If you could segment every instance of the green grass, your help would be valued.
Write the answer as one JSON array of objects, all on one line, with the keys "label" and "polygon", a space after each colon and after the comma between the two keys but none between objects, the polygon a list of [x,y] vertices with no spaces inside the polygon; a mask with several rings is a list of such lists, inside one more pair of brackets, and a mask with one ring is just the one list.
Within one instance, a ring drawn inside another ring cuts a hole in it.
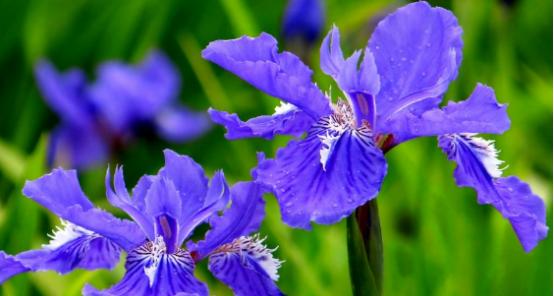
[{"label": "green grass", "polygon": [[[199,110],[205,110],[211,105],[247,116],[268,113],[278,103],[232,75],[201,59],[199,52],[209,41],[265,31],[279,37],[284,1],[224,0],[219,1],[137,0],[131,1],[8,0],[0,2],[0,122],[0,249],[13,253],[38,247],[47,240],[47,234],[58,221],[53,215],[20,194],[24,179],[35,178],[44,172],[44,136],[57,124],[57,118],[46,106],[38,93],[32,73],[33,64],[39,57],[48,57],[60,68],[82,67],[92,76],[95,67],[107,59],[120,59],[136,62],[151,48],[163,48],[177,65],[182,75],[181,102]],[[385,257],[384,295],[552,295],[552,234],[529,254],[523,252],[509,224],[491,207],[477,205],[473,190],[457,188],[452,177],[453,166],[437,148],[435,139],[429,138],[407,142],[388,153],[389,169],[379,200]],[[509,164],[505,175],[518,175],[547,201],[548,225],[552,227],[552,10],[551,1],[520,0],[511,8],[499,1],[454,0],[431,2],[453,10],[464,30],[464,60],[457,79],[451,86],[446,98],[452,100],[465,99],[478,81],[493,86],[501,102],[508,103],[513,127],[502,136],[495,136],[502,158]],[[289,295],[347,295],[351,293],[346,246],[345,221],[333,226],[315,226],[312,232],[290,229],[281,223],[277,202],[268,194],[267,218],[261,230],[270,246],[280,246],[275,254],[285,261],[280,272],[279,286]],[[225,141],[222,128],[216,127],[201,139],[182,145],[173,145],[159,141],[141,139],[119,156],[119,162],[125,165],[127,184],[132,185],[142,174],[155,172],[163,163],[161,151],[165,146],[190,155],[211,172],[222,167],[232,182],[249,179],[249,170],[256,164],[255,151],[264,151],[270,155],[288,140],[283,136],[271,142],[259,140]],[[78,295],[83,284],[89,281],[99,287],[107,287],[120,279],[124,271],[121,263],[114,271],[77,271],[65,277],[49,272],[17,276],[0,287],[0,295]],[[378,0],[357,1],[327,0],[327,31],[334,22],[341,28],[346,53],[364,45],[377,18],[387,9],[403,2]],[[94,201],[108,208],[103,192],[103,167],[80,174],[84,189]],[[208,274],[206,266],[200,265],[196,274],[208,282],[214,295],[230,295],[230,291]],[[314,66],[317,81],[326,89],[330,81]],[[317,65],[317,51],[315,47],[311,66]]]}]

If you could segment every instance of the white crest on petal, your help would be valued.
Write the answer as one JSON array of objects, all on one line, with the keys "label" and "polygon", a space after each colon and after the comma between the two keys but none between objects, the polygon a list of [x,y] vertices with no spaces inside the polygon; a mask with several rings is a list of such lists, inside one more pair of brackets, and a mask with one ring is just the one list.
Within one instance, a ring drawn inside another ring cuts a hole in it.
[{"label": "white crest on petal", "polygon": [[57,226],[53,233],[48,235],[51,239],[48,244],[43,244],[42,247],[47,249],[54,250],[67,243],[84,235],[92,236],[95,233],[86,229],[64,220],[61,220],[61,226]]},{"label": "white crest on petal", "polygon": [[149,251],[149,256],[152,263],[148,266],[144,267],[144,272],[149,279],[149,283],[150,287],[153,285],[159,265],[162,256],[166,254],[166,247],[163,237],[159,236],[151,243]]},{"label": "white crest on petal", "polygon": [[320,162],[322,166],[324,171],[326,170],[326,164],[330,155],[331,152],[338,139],[339,139],[341,134],[336,134],[334,135],[328,132],[327,130],[326,134],[317,136],[321,139],[322,147],[320,151]]},{"label": "white crest on petal", "polygon": [[502,176],[502,171],[504,168],[498,167],[505,162],[498,159],[498,155],[499,151],[495,147],[493,140],[487,140],[476,136],[476,134],[463,134],[459,136],[461,136],[466,142],[470,144],[479,159],[489,174],[494,178],[498,178]]},{"label": "white crest on petal", "polygon": [[365,125],[356,128],[354,115],[351,107],[347,101],[340,100],[333,106],[334,112],[332,115],[323,117],[313,126],[311,133],[317,135],[321,142],[320,157],[320,162],[324,171],[326,170],[326,165],[336,143],[339,138],[346,132],[353,132],[353,134],[365,140],[370,140],[372,136],[371,130]]},{"label": "white crest on petal", "polygon": [[253,258],[273,281],[277,281],[279,277],[278,270],[284,262],[274,257],[272,253],[278,248],[270,249],[263,244],[266,238],[260,238],[258,234],[248,237],[244,236],[239,238],[228,244],[223,245],[213,253],[244,253],[242,254]]},{"label": "white crest on petal", "polygon": [[273,115],[278,115],[285,114],[298,108],[295,105],[281,101],[280,105],[279,105],[275,107],[275,111]]}]

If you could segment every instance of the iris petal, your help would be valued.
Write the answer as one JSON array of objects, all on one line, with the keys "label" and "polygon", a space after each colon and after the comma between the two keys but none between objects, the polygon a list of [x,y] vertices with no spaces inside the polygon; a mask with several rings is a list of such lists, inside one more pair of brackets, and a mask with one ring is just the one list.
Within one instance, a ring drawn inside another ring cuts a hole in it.
[{"label": "iris petal", "polygon": [[450,82],[457,76],[457,72],[462,56],[462,30],[453,14],[443,8],[432,8],[427,2],[421,1],[404,6],[388,16],[379,23],[369,41],[368,45],[372,52],[380,75],[381,90],[376,98],[378,107],[377,130],[381,133],[389,133],[386,120],[397,113],[404,112],[410,108],[416,112],[423,112],[433,107],[437,107]]},{"label": "iris petal", "polygon": [[271,35],[264,33],[254,38],[245,36],[241,38],[229,40],[212,41],[202,53],[203,58],[215,63],[238,76],[259,89],[286,102],[293,104],[315,119],[331,113],[330,102],[312,81],[312,71],[296,56],[288,52],[278,53],[277,42]]},{"label": "iris petal", "polygon": [[313,119],[300,109],[295,107],[283,113],[278,113],[271,115],[265,115],[253,118],[245,122],[240,119],[236,114],[230,114],[226,112],[213,109],[208,110],[213,121],[224,126],[227,130],[225,137],[230,140],[253,137],[259,137],[270,140],[277,134],[299,136],[309,129],[314,122]]},{"label": "iris petal", "polygon": [[194,262],[189,253],[183,250],[179,250],[171,255],[164,252],[164,248],[157,250],[154,243],[150,242],[145,245],[129,253],[126,264],[126,273],[120,282],[105,290],[100,291],[89,285],[85,286],[83,290],[83,295],[92,296],[147,295],[172,296],[178,293],[185,293],[201,295],[208,295],[207,287],[201,282],[194,278]]},{"label": "iris petal", "polygon": [[394,131],[395,141],[397,144],[415,137],[426,136],[434,136],[447,134],[468,133],[488,133],[501,134],[510,128],[510,120],[506,111],[507,106],[497,102],[493,88],[480,84],[478,84],[468,99],[457,103],[451,102],[446,106],[442,108],[434,108],[423,113],[419,114],[408,111],[393,117],[388,121],[388,130]]},{"label": "iris petal", "polygon": [[468,135],[449,135],[439,137],[439,145],[448,157],[448,159],[458,163],[454,175],[457,185],[474,188],[478,195],[478,203],[483,204],[491,204],[510,222],[521,244],[526,252],[530,251],[547,235],[548,229],[546,225],[546,212],[544,203],[541,198],[534,194],[528,185],[514,176],[500,177],[501,172],[497,167],[501,162],[496,159],[496,152],[491,141],[487,141]]},{"label": "iris petal", "polygon": [[340,33],[337,27],[333,25],[331,30],[324,39],[321,46],[320,51],[320,65],[323,72],[335,79],[337,79],[345,61],[341,47],[340,40]]},{"label": "iris petal", "polygon": [[228,243],[242,236],[246,236],[258,230],[265,215],[264,208],[265,204],[262,197],[265,191],[262,186],[253,182],[239,182],[232,187],[231,192],[232,203],[222,216],[216,216],[210,219],[211,229],[206,233],[205,240],[198,242],[199,243],[191,248],[197,250],[202,257],[208,254],[221,245]]},{"label": "iris petal", "polygon": [[243,237],[238,239],[230,244],[224,246],[216,253],[209,258],[209,269],[213,275],[232,289],[235,295],[241,296],[254,295],[285,295],[279,290],[274,281],[278,280],[277,270],[280,266],[281,262],[273,257],[270,250],[261,244],[264,240],[258,240],[257,237],[249,238]]},{"label": "iris petal", "polygon": [[16,275],[31,270],[26,267],[13,256],[9,255],[2,251],[0,251],[0,284],[4,283],[7,280]]},{"label": "iris petal", "polygon": [[112,269],[119,261],[121,248],[111,241],[105,238],[76,226],[66,222],[65,227],[55,232],[53,239],[49,244],[45,245],[40,249],[23,252],[15,256],[8,256],[3,253],[0,253],[0,270],[2,270],[0,277],[0,283],[12,276],[22,272],[31,271],[43,271],[52,270],[62,274],[68,273],[78,268],[90,270],[105,268],[106,269]]},{"label": "iris petal", "polygon": [[182,218],[182,200],[172,181],[163,177],[157,176],[148,191],[146,197],[146,208],[145,214],[154,222],[156,238],[158,236],[163,237],[167,250],[171,253],[179,246],[180,242],[178,241],[180,228],[180,222]]},{"label": "iris petal", "polygon": [[[290,141],[286,147],[279,149],[274,160],[261,158],[258,166],[253,173],[254,177],[259,181],[271,186],[280,204],[283,221],[292,227],[310,228],[310,220],[322,224],[331,224],[339,221],[354,211],[354,209],[376,196],[386,173],[387,165],[381,150],[374,145],[371,137],[365,129],[358,130],[348,129],[339,134],[332,147],[326,147],[319,137],[326,134],[327,128],[320,130],[315,126],[306,139],[298,141]],[[324,168],[321,159],[321,150],[329,148]]]},{"label": "iris petal", "polygon": [[212,179],[209,190],[203,205],[202,208],[192,215],[182,226],[182,230],[179,238],[179,242],[183,242],[193,231],[197,226],[204,222],[215,213],[224,209],[228,205],[230,193],[229,194],[229,189],[222,171],[217,171]]},{"label": "iris petal", "polygon": [[188,156],[180,155],[169,149],[164,149],[165,165],[160,171],[159,175],[171,180],[181,197],[181,216],[179,222],[183,226],[203,205],[208,189],[208,180],[204,173],[203,168]]},{"label": "iris petal", "polygon": [[[115,242],[126,250],[128,250],[142,243],[145,238],[143,233],[137,225],[133,221],[118,219],[109,213],[94,207],[81,190],[77,177],[76,171],[70,170],[55,169],[51,173],[33,181],[27,181],[23,189],[23,193],[27,196],[50,210],[61,218],[89,230],[99,234]],[[110,228],[105,226],[110,224]]]}]

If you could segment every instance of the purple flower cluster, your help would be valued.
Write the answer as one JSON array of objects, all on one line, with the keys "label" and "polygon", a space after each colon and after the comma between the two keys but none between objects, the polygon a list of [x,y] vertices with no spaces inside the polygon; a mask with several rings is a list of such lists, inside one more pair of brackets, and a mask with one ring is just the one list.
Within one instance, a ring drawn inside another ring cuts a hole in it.
[{"label": "purple flower cluster", "polygon": [[[322,42],[320,68],[335,80],[345,99],[331,92],[325,93],[312,81],[312,71],[296,56],[289,52],[278,52],[277,41],[271,36],[264,33],[257,37],[243,37],[232,40],[213,41],[202,53],[204,58],[221,66],[269,95],[279,98],[283,103],[277,107],[274,114],[257,117],[244,122],[236,115],[213,109],[209,111],[213,121],[226,127],[228,139],[252,137],[272,138],[277,134],[300,136],[306,133],[305,137],[289,141],[287,146],[278,150],[274,159],[266,159],[263,154],[259,154],[259,165],[252,171],[255,179],[270,186],[280,205],[283,221],[293,227],[310,228],[310,222],[325,224],[335,223],[349,215],[357,208],[377,196],[387,171],[384,153],[400,143],[422,136],[438,136],[440,146],[450,159],[459,164],[454,174],[458,186],[469,186],[477,190],[479,203],[492,204],[511,223],[524,249],[530,252],[547,233],[544,202],[516,177],[502,177],[497,154],[492,142],[478,137],[476,133],[502,134],[511,126],[505,106],[498,103],[491,88],[481,84],[477,85],[468,99],[457,103],[451,102],[444,107],[439,106],[449,85],[456,77],[462,58],[462,30],[453,14],[445,9],[431,7],[427,2],[417,2],[402,7],[382,20],[376,28],[365,49],[356,51],[350,57],[344,58],[340,45],[339,31],[335,26]],[[336,103],[331,102],[333,95],[340,97]]]},{"label": "purple flower cluster", "polygon": [[[281,262],[273,257],[271,249],[267,249],[258,235],[250,235],[259,229],[264,216],[263,187],[253,182],[238,182],[230,190],[221,171],[215,173],[209,185],[203,169],[189,157],[179,155],[170,150],[165,150],[166,165],[155,175],[145,175],[138,182],[131,195],[127,191],[121,167],[116,168],[113,189],[109,170],[106,176],[106,192],[109,202],[129,215],[133,220],[117,218],[105,211],[94,206],[81,190],[75,170],[58,169],[36,180],[26,182],[23,191],[25,195],[50,210],[62,219],[62,227],[55,231],[50,242],[39,249],[23,252],[14,256],[0,252],[0,283],[17,274],[29,271],[53,270],[63,274],[78,268],[91,270],[101,268],[112,268],[119,262],[121,250],[127,252],[126,273],[121,281],[106,290],[100,291],[88,284],[83,290],[83,295],[209,295],[207,286],[195,278],[193,273],[196,262],[205,258],[209,260],[208,267],[214,276],[231,288],[236,295],[282,295],[274,282],[278,277],[277,271]],[[211,226],[204,239],[195,243],[189,239],[197,226],[207,222]]]},{"label": "purple flower cluster", "polygon": [[209,126],[209,121],[204,114],[193,112],[177,104],[178,93],[180,88],[179,75],[167,58],[161,52],[153,52],[139,65],[128,65],[115,61],[106,62],[97,69],[97,81],[87,86],[86,76],[80,69],[73,69],[61,74],[48,61],[42,61],[37,64],[35,71],[39,87],[47,103],[60,117],[62,123],[52,132],[49,150],[49,162],[77,168],[84,168],[101,163],[107,160],[110,152],[118,149],[136,135],[140,128],[154,129],[163,139],[174,142],[181,142],[201,135]]},{"label": "purple flower cluster", "polygon": [[[64,274],[78,268],[90,270],[116,267],[122,252],[126,252],[125,274],[119,282],[103,291],[87,284],[82,291],[85,295],[208,295],[208,287],[194,276],[195,265],[204,258],[213,276],[231,288],[236,295],[283,295],[275,283],[281,263],[256,234],[265,216],[263,194],[270,190],[279,202],[283,221],[290,226],[309,229],[312,223],[335,224],[378,195],[387,171],[385,153],[397,145],[416,137],[435,136],[448,159],[458,164],[453,174],[457,185],[474,188],[479,203],[492,205],[510,222],[524,250],[530,252],[547,234],[545,204],[526,184],[514,176],[503,177],[497,150],[492,141],[481,138],[477,133],[502,134],[511,126],[505,106],[497,102],[493,89],[479,83],[467,100],[440,105],[449,85],[456,77],[462,58],[462,30],[453,14],[445,9],[431,7],[427,2],[417,2],[402,7],[382,20],[364,48],[344,58],[338,28],[333,27],[322,43],[320,53],[321,70],[334,79],[341,93],[323,92],[312,80],[313,72],[294,53],[278,51],[277,41],[268,34],[211,42],[201,55],[238,76],[262,91],[283,101],[273,113],[243,121],[235,114],[209,109],[213,121],[226,127],[228,139],[255,137],[271,139],[276,135],[290,135],[295,137],[270,160],[260,153],[258,165],[252,171],[254,181],[240,182],[229,188],[222,171],[216,172],[210,182],[201,166],[188,157],[165,149],[165,166],[155,175],[142,176],[130,194],[127,189],[121,167],[117,167],[113,179],[109,169],[105,181],[108,202],[124,212],[132,219],[121,219],[93,205],[80,188],[76,171],[59,169],[24,185],[23,194],[60,216],[62,226],[52,233],[50,242],[38,249],[10,255],[0,251],[0,283],[22,272],[51,270]],[[48,62],[40,62],[35,73],[47,102],[63,120],[53,134],[51,146],[52,158],[81,168],[105,160],[113,146],[136,135],[138,126],[151,125],[165,139],[179,141],[199,135],[209,126],[204,117],[175,104],[179,83],[175,70],[162,54],[154,52],[140,65],[134,67],[111,61],[100,66],[97,81],[87,86],[84,74],[76,69],[60,75]],[[321,5],[319,1],[291,1],[290,15],[294,15],[306,5]],[[201,223],[210,225],[203,239],[195,242],[190,237],[201,235]],[[309,14],[305,21],[319,26],[320,19]]]}]

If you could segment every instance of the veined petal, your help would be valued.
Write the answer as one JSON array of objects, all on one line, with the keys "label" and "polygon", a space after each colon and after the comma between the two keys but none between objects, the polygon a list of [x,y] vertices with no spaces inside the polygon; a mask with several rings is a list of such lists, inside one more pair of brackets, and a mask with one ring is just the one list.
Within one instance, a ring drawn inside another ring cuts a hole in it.
[{"label": "veined petal", "polygon": [[263,245],[263,241],[255,237],[241,237],[217,250],[209,259],[209,269],[213,275],[232,289],[235,295],[284,295],[275,284],[278,278],[277,270],[281,265],[281,261],[274,258],[272,254],[273,250],[269,249]]},{"label": "veined petal", "polygon": [[381,90],[376,98],[378,109],[377,128],[379,132],[387,127],[386,120],[397,113],[404,112],[410,108],[416,112],[422,112],[438,105],[450,82],[456,78],[462,55],[462,42],[461,38],[462,30],[453,14],[442,8],[432,8],[427,2],[421,1],[404,6],[388,16],[378,24],[368,44],[375,58],[375,62],[380,75]]},{"label": "veined petal", "polygon": [[208,291],[206,286],[195,278],[193,273],[194,269],[194,261],[188,252],[179,249],[175,253],[167,254],[163,240],[159,239],[154,242],[149,242],[142,246],[130,252],[125,265],[126,273],[121,281],[108,289],[100,291],[89,285],[85,286],[83,290],[83,295],[92,296],[154,295],[161,296],[173,296],[179,293],[187,293],[193,295],[208,295]]},{"label": "veined petal", "polygon": [[215,63],[268,94],[289,103],[293,104],[315,119],[331,113],[330,101],[312,81],[312,71],[296,56],[288,52],[278,53],[277,42],[271,35],[264,33],[254,38],[245,36],[237,39],[215,41],[210,43],[202,53],[203,58]]},{"label": "veined petal", "polygon": [[492,141],[487,141],[471,135],[458,134],[460,135],[447,135],[439,137],[439,145],[448,157],[448,159],[457,162],[457,167],[453,173],[458,186],[472,187],[478,193],[478,203],[483,204],[491,204],[511,223],[521,244],[526,252],[530,252],[540,241],[546,237],[548,230],[546,223],[546,212],[543,200],[533,193],[528,185],[514,176],[506,177],[501,177],[501,171],[498,167],[502,162],[497,159],[497,152],[493,145]]},{"label": "veined petal", "polygon": [[37,202],[50,210],[61,218],[90,231],[94,232],[115,242],[126,250],[128,250],[142,243],[145,237],[139,227],[133,221],[118,219],[109,213],[94,207],[81,190],[77,177],[76,171],[72,170],[55,169],[51,173],[33,181],[27,181],[23,189],[23,194]]},{"label": "veined petal", "polygon": [[264,208],[265,204],[262,197],[265,191],[261,185],[253,182],[240,182],[231,187],[231,193],[232,203],[222,216],[215,216],[210,219],[211,229],[206,233],[205,240],[199,242],[194,246],[191,245],[193,250],[198,251],[201,257],[208,255],[215,249],[240,237],[248,235],[258,230],[265,215]]},{"label": "veined petal", "polygon": [[2,284],[9,279],[14,276],[24,272],[28,271],[30,270],[26,267],[13,256],[9,255],[2,251],[0,251],[0,284]]},{"label": "veined petal", "polygon": [[85,93],[86,83],[86,78],[83,72],[78,69],[74,69],[62,74],[58,73],[52,64],[47,61],[43,60],[38,62],[35,68],[35,74],[39,88],[45,100],[52,109],[66,122],[73,126],[88,127],[93,123],[90,106],[88,106],[87,97]]},{"label": "veined petal", "polygon": [[[258,167],[254,170],[253,175],[256,180],[266,184],[272,188],[280,205],[283,221],[292,227],[310,228],[310,221],[322,224],[331,224],[339,221],[351,213],[354,209],[363,204],[377,195],[386,172],[387,165],[382,152],[374,145],[369,132],[366,128],[356,129],[349,128],[339,131],[333,130],[329,120],[325,118],[312,129],[306,139],[298,141],[290,141],[287,147],[279,149],[274,160],[261,158]],[[332,147],[328,147],[319,137],[333,132],[337,137]],[[330,149],[323,164],[321,150]]]},{"label": "veined petal", "polygon": [[112,269],[119,261],[121,248],[110,240],[73,224],[65,222],[62,228],[55,231],[49,244],[44,245],[41,249],[23,252],[15,256],[7,256],[0,252],[0,257],[5,256],[0,261],[0,283],[12,276],[22,272],[33,271],[43,271],[52,270],[62,274],[67,273],[79,268],[88,270],[101,269]]},{"label": "veined petal", "polygon": [[285,135],[301,136],[306,131],[307,131],[314,122],[314,120],[304,112],[293,105],[287,103],[290,108],[281,112],[277,112],[272,115],[265,115],[253,118],[245,122],[240,119],[236,114],[230,114],[226,112],[213,109],[208,111],[213,121],[224,126],[227,130],[225,137],[230,140],[253,137],[260,137],[269,140],[278,134]]},{"label": "veined petal", "polygon": [[163,110],[156,115],[156,126],[159,134],[166,140],[174,142],[181,142],[199,137],[209,129],[211,125],[207,115],[202,112],[194,112],[182,107],[170,107]]},{"label": "veined petal", "polygon": [[451,102],[443,108],[435,108],[420,114],[408,112],[405,112],[392,117],[388,122],[386,131],[394,134],[396,144],[415,137],[426,136],[434,136],[447,134],[470,133],[486,133],[501,134],[510,128],[510,120],[506,112],[507,106],[497,102],[493,88],[480,84],[478,84],[468,99],[460,102]]}]

